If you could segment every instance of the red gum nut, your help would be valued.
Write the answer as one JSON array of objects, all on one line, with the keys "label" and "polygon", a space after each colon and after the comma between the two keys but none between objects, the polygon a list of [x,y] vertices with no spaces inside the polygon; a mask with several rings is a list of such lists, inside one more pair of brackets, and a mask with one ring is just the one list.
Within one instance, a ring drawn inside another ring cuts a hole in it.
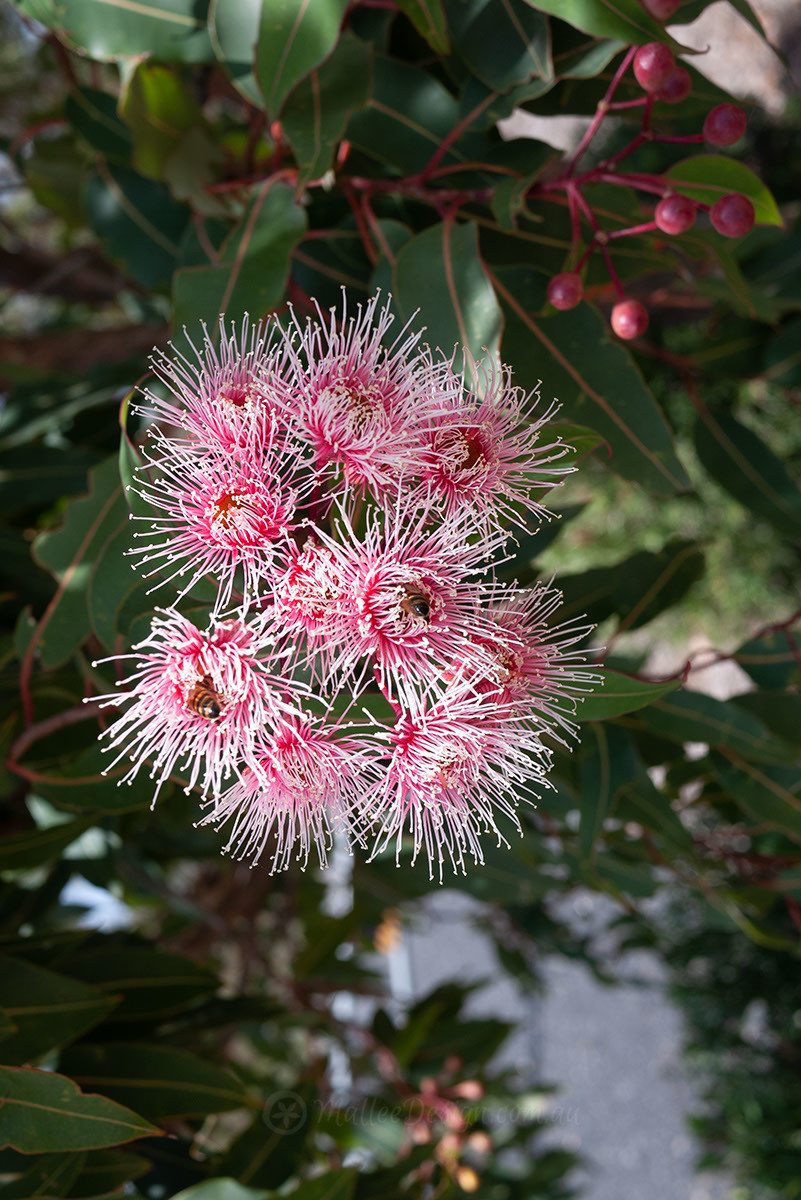
[{"label": "red gum nut", "polygon": [[567,272],[556,275],[549,283],[547,290],[547,299],[557,310],[564,311],[572,309],[579,304],[583,296],[583,284],[579,275],[571,272]]},{"label": "red gum nut", "polygon": [[703,129],[704,137],[709,144],[721,147],[727,147],[733,145],[741,139],[746,131],[747,121],[745,112],[737,106],[729,103],[723,103],[710,110],[705,119]]},{"label": "red gum nut", "polygon": [[717,232],[726,237],[734,238],[743,236],[749,232],[755,223],[755,211],[752,203],[748,198],[740,194],[732,193],[721,198],[712,207],[710,211],[710,221]]},{"label": "red gum nut", "polygon": [[632,300],[623,300],[614,306],[611,315],[611,326],[616,335],[624,340],[632,340],[641,336],[648,327],[649,319],[647,311],[640,302]]},{"label": "red gum nut", "polygon": [[664,22],[670,19],[675,13],[680,6],[681,0],[640,0],[641,7],[651,16],[657,21]]},{"label": "red gum nut", "polygon": [[648,92],[656,92],[663,87],[674,70],[675,66],[675,59],[669,48],[661,42],[652,42],[640,47],[635,54],[633,65],[634,74],[641,87]]},{"label": "red gum nut", "polygon": [[664,85],[655,93],[655,100],[670,104],[680,103],[689,95],[692,89],[692,79],[688,71],[684,67],[676,66]]},{"label": "red gum nut", "polygon": [[657,226],[662,232],[672,235],[677,235],[685,232],[691,228],[696,218],[696,207],[690,199],[682,195],[674,194],[663,197],[655,207],[654,218]]}]

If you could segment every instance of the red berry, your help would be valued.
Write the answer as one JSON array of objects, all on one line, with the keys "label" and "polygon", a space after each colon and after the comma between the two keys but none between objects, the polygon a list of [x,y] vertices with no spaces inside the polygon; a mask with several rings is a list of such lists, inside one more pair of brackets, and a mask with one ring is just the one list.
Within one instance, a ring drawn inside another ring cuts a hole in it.
[{"label": "red berry", "polygon": [[681,0],[640,0],[641,7],[651,16],[658,21],[664,22],[670,19],[675,13],[680,6]]},{"label": "red berry", "polygon": [[727,147],[734,144],[741,139],[745,132],[747,124],[747,120],[745,112],[737,106],[729,103],[723,103],[713,108],[707,115],[704,122],[703,131],[706,141],[715,146]]},{"label": "red berry", "polygon": [[648,92],[656,92],[665,84],[675,68],[675,59],[669,48],[661,42],[652,42],[640,47],[635,54],[633,65],[634,74],[639,84]]},{"label": "red berry", "polygon": [[641,336],[648,327],[649,319],[647,310],[639,302],[632,300],[624,300],[615,305],[612,310],[611,319],[611,327],[620,339],[631,340]]},{"label": "red berry", "polygon": [[692,79],[689,73],[685,68],[676,66],[664,85],[654,94],[656,100],[671,104],[679,103],[687,97],[692,89]]},{"label": "red berry", "polygon": [[721,198],[712,207],[710,211],[710,221],[717,232],[726,237],[739,237],[748,233],[754,225],[755,219],[755,213],[753,205],[748,198],[740,194],[732,193]]},{"label": "red berry", "polygon": [[674,194],[663,197],[656,206],[654,216],[657,227],[667,234],[676,235],[683,233],[690,229],[694,223],[696,215],[696,207],[690,199],[682,195]]},{"label": "red berry", "polygon": [[558,310],[568,310],[577,306],[583,297],[583,284],[579,275],[571,272],[557,274],[548,284],[547,297],[550,303]]}]

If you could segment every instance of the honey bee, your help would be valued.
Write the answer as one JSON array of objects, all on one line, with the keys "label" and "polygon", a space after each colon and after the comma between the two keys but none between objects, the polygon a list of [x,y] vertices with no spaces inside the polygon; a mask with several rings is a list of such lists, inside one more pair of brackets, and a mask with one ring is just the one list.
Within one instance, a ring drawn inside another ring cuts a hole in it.
[{"label": "honey bee", "polygon": [[404,595],[400,602],[400,609],[409,619],[422,619],[428,625],[430,618],[430,606],[429,599],[421,592],[408,586],[404,590]]},{"label": "honey bee", "polygon": [[194,686],[187,699],[188,707],[198,715],[208,720],[217,720],[222,712],[220,704],[221,698],[215,690],[210,675],[204,675],[200,681]]}]

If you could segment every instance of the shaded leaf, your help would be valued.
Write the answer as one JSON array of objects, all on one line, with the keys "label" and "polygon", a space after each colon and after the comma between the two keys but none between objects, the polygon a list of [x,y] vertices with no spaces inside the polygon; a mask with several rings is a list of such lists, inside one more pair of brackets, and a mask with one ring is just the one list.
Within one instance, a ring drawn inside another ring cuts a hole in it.
[{"label": "shaded leaf", "polygon": [[219,1168],[222,1173],[233,1176],[246,1185],[278,1187],[297,1171],[298,1167],[309,1155],[308,1145],[313,1128],[317,1093],[314,1085],[308,1081],[287,1088],[279,1087],[265,1097],[263,1111],[250,1126],[234,1141]]},{"label": "shaded leaf", "polygon": [[296,203],[294,189],[287,184],[270,178],[255,191],[238,227],[224,242],[218,261],[208,266],[182,268],[176,272],[173,282],[175,328],[186,325],[193,333],[202,319],[214,327],[219,314],[224,312],[230,321],[235,322],[247,312],[256,320],[279,304],[284,296],[291,252],[306,230],[306,219],[302,208]]},{"label": "shaded leaf", "polygon": [[4,837],[0,842],[0,869],[5,870],[27,869],[41,865],[57,857],[88,828],[96,822],[94,816],[84,816],[71,821]]},{"label": "shaded leaf", "polygon": [[145,61],[137,64],[136,69],[128,76],[120,99],[119,112],[131,132],[133,140],[133,167],[144,175],[157,179],[165,178],[165,166],[170,156],[175,153],[187,133],[202,121],[201,112],[191,89],[176,71],[162,64]]},{"label": "shaded leaf", "polygon": [[243,1186],[233,1178],[216,1178],[211,1180],[207,1180],[175,1194],[172,1200],[270,1200],[269,1193],[263,1190],[258,1190]]},{"label": "shaded leaf", "polygon": [[454,50],[484,84],[501,94],[535,77],[549,82],[554,76],[550,52],[550,31],[547,17],[537,12],[524,0],[507,0],[501,5],[492,0],[446,0],[449,27]]},{"label": "shaded leaf", "polygon": [[801,493],[797,484],[788,475],[783,464],[756,435],[727,412],[704,407],[697,418],[695,429],[695,444],[701,461],[708,472],[721,486],[750,511],[766,519],[781,532],[797,539],[801,537]]},{"label": "shaded leaf", "polygon": [[53,573],[59,583],[57,593],[39,625],[38,645],[43,664],[50,667],[62,664],[86,638],[91,628],[86,601],[86,586],[92,566],[102,546],[123,518],[125,508],[119,479],[116,458],[110,458],[89,473],[89,495],[73,501],[67,506],[62,526],[57,530],[40,534],[33,545],[33,553],[39,563]]},{"label": "shaded leaf", "polygon": [[751,677],[760,687],[773,688],[787,687],[801,682],[801,649],[793,633],[778,631],[747,641],[735,652],[734,659]]},{"label": "shaded leaf", "polygon": [[630,735],[618,726],[592,724],[584,734],[580,767],[580,809],[579,846],[582,857],[587,860],[593,858],[593,851],[603,832],[605,820],[610,814],[615,796],[622,785],[631,781],[642,770]]},{"label": "shaded leaf", "polygon": [[446,17],[442,5],[442,0],[398,0],[398,7],[412,22],[431,47],[440,54],[447,54],[451,51]]},{"label": "shaded leaf", "polygon": [[694,582],[703,575],[704,557],[693,542],[671,541],[657,554],[641,551],[610,567],[594,568],[578,575],[562,576],[559,582],[564,598],[561,614],[563,618],[584,613],[594,622],[599,622],[614,614],[620,617],[619,630],[638,628],[681,599]]},{"label": "shaded leaf", "polygon": [[801,767],[784,767],[750,762],[733,750],[725,752],[713,751],[710,760],[718,780],[734,801],[754,822],[767,824],[797,841],[801,840]]},{"label": "shaded leaf", "polygon": [[35,1060],[48,1051],[66,1044],[101,1021],[115,1005],[116,1000],[83,983],[12,957],[0,954],[0,1008],[16,1026],[16,1032],[3,1041],[2,1060],[9,1065],[18,1065]]},{"label": "shaded leaf", "polygon": [[107,159],[121,163],[130,163],[133,145],[130,131],[118,115],[116,98],[108,93],[94,88],[83,87],[72,90],[65,102],[65,116],[75,131],[95,152]]},{"label": "shaded leaf", "polygon": [[770,339],[764,349],[763,368],[761,374],[767,379],[784,387],[801,387],[801,317],[796,317],[783,325]]},{"label": "shaded leaf", "polygon": [[663,41],[674,47],[678,46],[661,25],[645,11],[638,0],[528,0],[532,7],[557,17],[574,27],[601,38],[620,38],[624,43],[642,44],[654,41]]},{"label": "shaded leaf", "polygon": [[3,1119],[0,1131],[3,1146],[10,1146],[26,1154],[32,1153],[90,1149],[122,1144],[141,1137],[159,1135],[160,1131],[135,1113],[103,1097],[83,1093],[72,1080],[54,1072],[0,1066],[0,1095]]},{"label": "shaded leaf", "polygon": [[750,758],[763,759],[778,755],[780,760],[787,758],[787,749],[778,744],[762,722],[730,701],[722,701],[698,692],[683,691],[667,699],[660,699],[638,716],[638,720],[649,729],[663,737],[682,742],[705,742],[712,746],[724,746]]},{"label": "shaded leaf", "polygon": [[106,1044],[86,1043],[72,1046],[60,1055],[60,1068],[82,1086],[91,1088],[155,1121],[199,1117],[253,1105],[253,1101],[233,1074],[182,1049],[139,1042],[115,1042]]},{"label": "shaded leaf", "polygon": [[70,1191],[81,1170],[85,1153],[46,1154],[37,1158],[23,1174],[12,1180],[5,1181],[2,1186],[2,1193],[4,1200],[33,1200],[38,1197],[52,1200],[66,1196]]},{"label": "shaded leaf", "polygon": [[109,1017],[109,1022],[153,1019],[179,1011],[198,998],[217,990],[218,980],[213,973],[183,957],[146,948],[102,944],[76,951],[58,963],[60,969],[106,993],[122,995],[121,1002]]}]

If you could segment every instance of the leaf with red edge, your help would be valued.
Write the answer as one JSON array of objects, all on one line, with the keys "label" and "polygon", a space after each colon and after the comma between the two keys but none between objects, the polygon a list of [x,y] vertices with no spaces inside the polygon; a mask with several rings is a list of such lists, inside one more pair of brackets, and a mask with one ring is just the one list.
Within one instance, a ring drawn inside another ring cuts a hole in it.
[{"label": "leaf with red edge", "polygon": [[3,1147],[9,1146],[25,1154],[44,1152],[85,1150],[123,1144],[142,1137],[160,1136],[163,1132],[132,1111],[104,1097],[83,1093],[71,1079],[53,1072],[20,1068],[0,1067],[0,1135]]}]

